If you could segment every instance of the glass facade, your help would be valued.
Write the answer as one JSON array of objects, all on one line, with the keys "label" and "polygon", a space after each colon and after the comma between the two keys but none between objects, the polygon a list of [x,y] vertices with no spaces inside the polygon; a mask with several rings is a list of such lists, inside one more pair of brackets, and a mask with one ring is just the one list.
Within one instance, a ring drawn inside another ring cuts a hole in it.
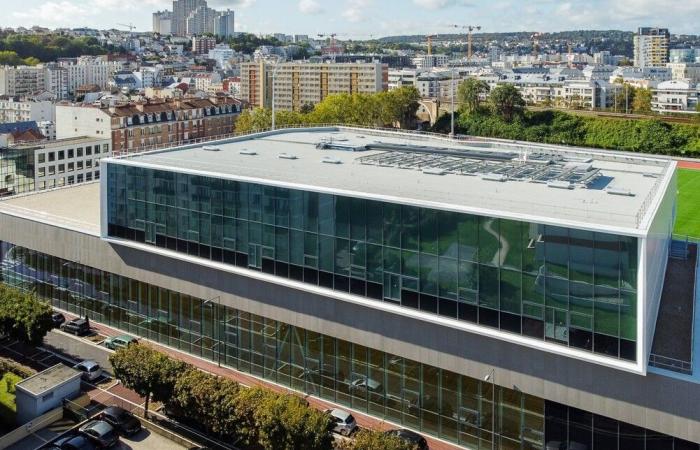
[{"label": "glass facade", "polygon": [[0,150],[0,196],[12,195],[32,191],[35,189],[35,176],[34,153],[26,150],[5,148]]},{"label": "glass facade", "polygon": [[215,299],[207,300],[182,294],[8,243],[0,244],[0,282],[33,292],[55,306],[175,348],[290,387],[442,438],[472,449],[618,450],[700,450],[698,445],[528,395],[476,379],[262,317],[219,304]]},{"label": "glass facade", "polygon": [[626,360],[636,360],[637,300],[637,238],[353,198],[109,163],[108,176],[108,235],[328,288],[530,337]]}]

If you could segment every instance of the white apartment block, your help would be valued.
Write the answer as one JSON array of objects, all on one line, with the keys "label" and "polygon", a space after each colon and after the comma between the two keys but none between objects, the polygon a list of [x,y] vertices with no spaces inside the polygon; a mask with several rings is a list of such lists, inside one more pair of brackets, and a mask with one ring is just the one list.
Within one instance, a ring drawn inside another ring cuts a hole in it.
[{"label": "white apartment block", "polygon": [[167,11],[158,11],[153,14],[153,32],[163,35],[170,35],[173,31],[173,12],[165,10]]},{"label": "white apartment block", "polygon": [[696,114],[700,97],[700,84],[687,80],[673,80],[659,83],[653,92],[652,103],[652,110],[659,113],[685,113]]},{"label": "white apartment block", "polygon": [[107,139],[111,139],[111,132],[112,128],[110,116],[101,109],[93,107],[77,107],[73,105],[56,105],[56,135],[57,139],[62,139],[80,136],[87,136]]},{"label": "white apartment block", "polygon": [[395,70],[389,70],[388,75],[388,89],[390,90],[405,86],[415,86],[417,81],[418,76],[424,72],[417,69],[397,69]]},{"label": "white apartment block", "polygon": [[241,98],[249,103],[253,107],[270,107],[272,103],[272,89],[274,83],[275,99],[275,107],[281,110],[299,110],[305,105],[315,105],[331,94],[346,93],[375,93],[388,90],[388,65],[379,63],[317,63],[295,62],[280,63],[274,76],[275,65],[260,61],[241,64]]},{"label": "white apartment block", "polygon": [[448,65],[449,59],[448,55],[440,54],[435,55],[425,55],[414,57],[412,60],[413,65],[415,65],[417,69],[429,69],[435,67],[444,67]]},{"label": "white apartment block", "polygon": [[45,82],[46,72],[44,68],[40,66],[20,66],[14,67],[8,66],[0,67],[0,95],[21,97],[30,95],[45,90],[46,83]]},{"label": "white apartment block", "polygon": [[668,29],[664,28],[640,27],[637,33],[634,37],[634,67],[664,67],[669,61],[669,54],[670,34]]},{"label": "white apartment block", "polygon": [[73,95],[78,87],[88,84],[96,85],[103,89],[106,89],[112,76],[117,72],[124,69],[125,63],[122,61],[109,61],[100,57],[92,57],[86,56],[81,57],[76,60],[68,60],[59,62],[59,65],[65,69],[67,74],[67,89],[69,94]]},{"label": "white apartment block", "polygon": [[50,189],[57,187],[96,180],[100,178],[100,159],[111,156],[111,139],[98,139],[91,137],[78,137],[45,142],[22,144],[12,148],[16,151],[25,151],[31,153],[28,157],[34,161],[34,185],[36,190]]},{"label": "white apartment block", "polygon": [[216,61],[217,68],[223,69],[231,67],[230,60],[233,59],[236,53],[228,44],[217,44],[214,48],[209,50],[208,54],[208,58]]},{"label": "white apartment block", "polygon": [[671,75],[673,80],[689,80],[693,83],[700,83],[700,63],[695,63],[679,62],[677,63],[668,63],[666,67],[671,69]]},{"label": "white apartment block", "polygon": [[29,121],[34,121],[38,122],[55,120],[55,107],[52,101],[47,101],[21,100],[16,97],[6,97],[0,97],[0,123],[7,123]]}]

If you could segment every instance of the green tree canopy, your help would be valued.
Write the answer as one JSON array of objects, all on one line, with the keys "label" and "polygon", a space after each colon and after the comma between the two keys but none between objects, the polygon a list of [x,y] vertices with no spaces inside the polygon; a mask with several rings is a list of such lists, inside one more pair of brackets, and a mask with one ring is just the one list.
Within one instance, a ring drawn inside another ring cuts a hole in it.
[{"label": "green tree canopy", "polygon": [[526,104],[519,90],[513,84],[501,84],[494,88],[489,95],[489,101],[493,112],[507,122],[511,122],[516,116],[521,116],[525,108]]},{"label": "green tree canopy", "polygon": [[53,327],[51,317],[53,310],[50,305],[37,299],[34,294],[25,292],[6,285],[0,285],[0,332],[22,342],[33,345],[38,345]]},{"label": "green tree canopy", "polygon": [[415,446],[395,436],[382,433],[384,432],[362,429],[354,435],[354,439],[342,442],[338,448],[340,450],[417,450]]},{"label": "green tree canopy", "polygon": [[121,348],[111,355],[109,359],[114,371],[115,377],[121,381],[124,386],[134,391],[145,398],[144,415],[148,415],[149,403],[151,399],[164,402],[170,399],[173,394],[177,377],[191,367],[183,362],[173,359],[162,353],[144,344],[137,344]]},{"label": "green tree canopy", "polygon": [[173,396],[170,401],[176,403],[177,408],[189,417],[188,419],[197,421],[207,432],[218,436],[223,439],[231,439],[236,436],[239,428],[238,417],[236,410],[236,399],[239,394],[240,388],[237,382],[221,377],[212,375],[190,367],[185,373],[178,376],[174,386]]},{"label": "green tree canopy", "polygon": [[635,113],[640,114],[652,114],[652,105],[651,105],[653,94],[651,89],[645,88],[637,88],[634,93],[632,104],[632,109]]},{"label": "green tree canopy", "polygon": [[460,111],[469,114],[479,111],[483,97],[489,92],[489,87],[487,83],[476,78],[470,77],[459,84],[457,91],[457,97]]},{"label": "green tree canopy", "polygon": [[333,450],[333,438],[331,432],[333,425],[330,416],[322,412],[308,407],[302,399],[292,395],[269,395],[264,398],[255,410],[255,420],[259,430],[259,443],[263,448],[293,450]]}]

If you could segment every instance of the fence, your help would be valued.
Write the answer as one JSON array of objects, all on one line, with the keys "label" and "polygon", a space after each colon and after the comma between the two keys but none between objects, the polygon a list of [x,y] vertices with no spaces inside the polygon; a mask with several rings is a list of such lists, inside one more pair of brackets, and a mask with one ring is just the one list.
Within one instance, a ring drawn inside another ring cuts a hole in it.
[{"label": "fence", "polygon": [[13,445],[32,434],[41,430],[63,418],[64,411],[62,407],[59,407],[49,411],[29,422],[11,431],[0,438],[0,449],[3,449]]},{"label": "fence", "polygon": [[692,375],[692,362],[684,361],[677,359],[655,354],[650,354],[649,365],[655,367],[680,373],[688,375]]}]

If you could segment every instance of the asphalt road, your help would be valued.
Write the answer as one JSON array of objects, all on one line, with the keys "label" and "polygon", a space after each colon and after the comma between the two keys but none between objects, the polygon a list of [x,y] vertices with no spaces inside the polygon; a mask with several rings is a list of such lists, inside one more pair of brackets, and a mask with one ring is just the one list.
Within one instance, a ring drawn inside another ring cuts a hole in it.
[{"label": "asphalt road", "polygon": [[112,368],[109,362],[109,356],[112,352],[103,346],[94,344],[83,338],[73,336],[58,330],[52,330],[45,338],[42,347],[48,350],[64,356],[76,361],[85,360],[95,360],[107,373],[112,374]]}]

